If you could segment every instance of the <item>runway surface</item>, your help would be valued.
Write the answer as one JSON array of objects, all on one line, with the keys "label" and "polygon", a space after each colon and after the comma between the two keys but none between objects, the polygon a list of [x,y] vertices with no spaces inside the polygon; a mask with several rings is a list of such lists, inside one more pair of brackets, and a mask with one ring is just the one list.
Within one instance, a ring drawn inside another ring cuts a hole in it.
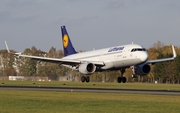
[{"label": "runway surface", "polygon": [[141,90],[125,89],[119,89],[103,88],[87,88],[71,87],[46,87],[42,86],[44,87],[36,86],[0,86],[0,91],[1,89],[18,90],[28,90],[45,91],[49,91],[66,92],[89,92],[106,93],[121,93],[138,94],[149,94],[166,95],[180,95],[180,91],[163,90]]}]

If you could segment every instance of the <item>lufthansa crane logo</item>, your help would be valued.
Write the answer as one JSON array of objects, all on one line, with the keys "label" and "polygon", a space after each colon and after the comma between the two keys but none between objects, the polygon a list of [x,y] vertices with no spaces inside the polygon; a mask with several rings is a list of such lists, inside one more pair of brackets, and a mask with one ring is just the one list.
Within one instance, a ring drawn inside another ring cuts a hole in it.
[{"label": "lufthansa crane logo", "polygon": [[68,38],[69,37],[65,34],[63,38],[63,45],[65,49],[68,45],[68,40],[69,42]]}]

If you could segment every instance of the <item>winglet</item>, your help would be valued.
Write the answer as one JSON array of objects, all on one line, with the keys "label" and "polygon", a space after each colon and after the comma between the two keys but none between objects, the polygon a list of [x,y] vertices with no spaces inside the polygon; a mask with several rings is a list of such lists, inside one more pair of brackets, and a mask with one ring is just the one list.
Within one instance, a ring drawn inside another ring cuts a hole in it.
[{"label": "winglet", "polygon": [[14,53],[10,52],[9,48],[8,47],[7,42],[5,40],[5,45],[8,52],[10,54],[19,56],[21,53]]},{"label": "winglet", "polygon": [[173,58],[176,58],[177,55],[173,45],[172,46],[173,54]]},{"label": "winglet", "polygon": [[8,47],[7,42],[5,40],[5,45],[8,52],[9,54],[10,52],[10,51]]}]

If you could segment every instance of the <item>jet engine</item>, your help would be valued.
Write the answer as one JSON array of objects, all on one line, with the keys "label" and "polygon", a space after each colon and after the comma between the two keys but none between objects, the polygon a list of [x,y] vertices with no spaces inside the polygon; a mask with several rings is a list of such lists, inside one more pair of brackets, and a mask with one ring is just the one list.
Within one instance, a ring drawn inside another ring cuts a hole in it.
[{"label": "jet engine", "polygon": [[151,67],[149,65],[145,64],[140,64],[142,65],[138,65],[134,67],[134,70],[135,74],[142,76],[145,76],[149,74],[151,70]]},{"label": "jet engine", "polygon": [[87,63],[80,64],[79,68],[79,72],[86,75],[89,75],[94,73],[96,69],[96,66],[92,63],[85,62]]}]

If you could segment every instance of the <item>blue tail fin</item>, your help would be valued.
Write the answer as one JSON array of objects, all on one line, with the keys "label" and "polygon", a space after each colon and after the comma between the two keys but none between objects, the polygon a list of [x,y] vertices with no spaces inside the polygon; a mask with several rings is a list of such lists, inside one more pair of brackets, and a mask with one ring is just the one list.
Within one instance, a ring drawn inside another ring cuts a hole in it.
[{"label": "blue tail fin", "polygon": [[72,44],[68,34],[66,30],[65,26],[61,26],[62,38],[63,47],[64,51],[64,56],[67,56],[72,54],[76,54],[77,53],[74,48]]}]

